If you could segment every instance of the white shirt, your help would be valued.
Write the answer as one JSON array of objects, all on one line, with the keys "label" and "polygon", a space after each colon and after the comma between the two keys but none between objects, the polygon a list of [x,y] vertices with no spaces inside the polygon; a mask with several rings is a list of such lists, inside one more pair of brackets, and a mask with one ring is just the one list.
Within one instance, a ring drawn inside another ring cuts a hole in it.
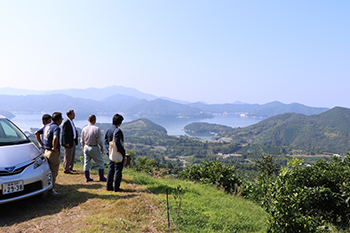
[{"label": "white shirt", "polygon": [[76,129],[74,124],[72,120],[68,118],[68,119],[70,122],[72,126],[73,134],[73,139],[76,139],[77,135],[76,134]]}]

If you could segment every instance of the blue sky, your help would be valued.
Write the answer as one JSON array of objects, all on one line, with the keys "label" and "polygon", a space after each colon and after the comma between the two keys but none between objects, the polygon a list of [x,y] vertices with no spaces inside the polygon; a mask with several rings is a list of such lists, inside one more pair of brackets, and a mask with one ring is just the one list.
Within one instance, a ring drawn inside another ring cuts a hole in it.
[{"label": "blue sky", "polygon": [[89,0],[71,1],[66,0],[54,1],[23,1],[0,1],[0,87],[10,87],[37,90],[47,90],[96,87],[101,88],[113,85],[135,88],[146,93],[194,102],[203,101],[210,103],[232,103],[236,101],[263,104],[277,100],[287,104],[295,102],[316,107],[350,106],[349,96],[350,76],[350,1],[296,0],[288,1],[182,0],[171,1],[157,0],[115,0],[93,1]]}]

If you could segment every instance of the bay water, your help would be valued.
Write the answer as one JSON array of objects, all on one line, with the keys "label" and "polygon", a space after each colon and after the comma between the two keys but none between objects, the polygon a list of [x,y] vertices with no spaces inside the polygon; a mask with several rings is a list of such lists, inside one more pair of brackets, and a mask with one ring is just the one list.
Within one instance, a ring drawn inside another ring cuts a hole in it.
[{"label": "bay water", "polygon": [[[219,115],[212,118],[202,119],[170,119],[148,118],[153,122],[162,126],[167,130],[168,135],[186,135],[184,128],[187,125],[194,122],[205,122],[213,124],[218,124],[227,126],[232,127],[244,127],[255,124],[262,120],[262,119],[242,117],[234,114],[235,115]],[[18,114],[10,120],[15,123],[22,131],[26,131],[30,132],[30,128],[40,128],[42,125],[42,114]],[[100,115],[102,116],[96,115],[97,123],[112,123],[112,116]],[[75,119],[74,122],[77,127],[82,128],[88,124],[87,118],[86,120]],[[136,119],[131,117],[125,116],[124,123],[129,122]],[[209,139],[212,137],[202,137],[205,139]],[[68,119],[65,115],[63,119]]]}]

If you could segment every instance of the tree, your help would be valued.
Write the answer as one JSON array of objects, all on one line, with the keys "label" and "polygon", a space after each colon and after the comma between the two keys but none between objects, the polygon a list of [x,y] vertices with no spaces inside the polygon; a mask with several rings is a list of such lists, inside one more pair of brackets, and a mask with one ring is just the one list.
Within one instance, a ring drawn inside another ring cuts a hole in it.
[{"label": "tree", "polygon": [[275,162],[274,158],[270,155],[266,156],[261,156],[261,160],[255,161],[255,163],[262,175],[266,177],[270,177],[278,172],[280,168],[279,167]]},{"label": "tree", "polygon": [[203,162],[199,165],[192,165],[182,171],[179,175],[181,178],[188,180],[205,184],[211,184],[216,186],[220,188],[224,188],[225,191],[229,193],[234,193],[237,187],[241,185],[241,181],[239,177],[235,175],[235,167],[229,166],[224,165],[217,161],[211,161],[209,162]]}]

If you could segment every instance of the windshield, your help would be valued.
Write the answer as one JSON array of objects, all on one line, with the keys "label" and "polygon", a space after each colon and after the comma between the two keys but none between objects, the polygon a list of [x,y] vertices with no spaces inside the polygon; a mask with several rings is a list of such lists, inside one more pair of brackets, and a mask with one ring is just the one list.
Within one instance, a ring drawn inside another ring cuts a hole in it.
[{"label": "windshield", "polygon": [[28,142],[29,140],[23,132],[18,128],[12,122],[5,118],[0,119],[0,145],[10,145],[24,143]]}]

